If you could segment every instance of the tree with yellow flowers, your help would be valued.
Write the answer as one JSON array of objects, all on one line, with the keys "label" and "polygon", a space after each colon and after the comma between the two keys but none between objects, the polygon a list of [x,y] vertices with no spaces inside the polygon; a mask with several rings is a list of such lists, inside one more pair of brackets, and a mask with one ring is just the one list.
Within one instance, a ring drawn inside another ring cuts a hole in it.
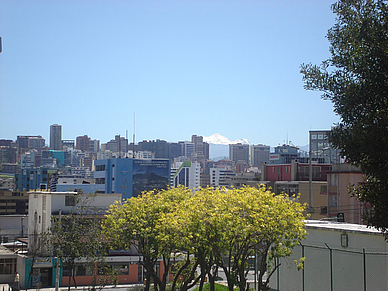
[{"label": "tree with yellow flowers", "polygon": [[[187,188],[180,187],[162,191],[157,193],[151,192],[145,193],[140,197],[132,198],[124,202],[113,205],[103,225],[106,233],[116,246],[127,247],[134,245],[143,256],[142,263],[147,270],[147,281],[146,290],[149,290],[149,279],[152,277],[159,290],[164,291],[167,283],[167,273],[163,274],[162,281],[158,278],[153,270],[157,259],[162,258],[167,270],[171,265],[174,253],[179,253],[185,256],[172,285],[172,290],[177,290],[176,280],[186,267],[192,269],[185,274],[190,274],[178,288],[183,291],[187,290],[194,283],[199,282],[201,291],[207,276],[210,283],[210,290],[213,291],[218,268],[222,268],[227,278],[229,290],[233,291],[236,286],[242,291],[249,289],[246,279],[249,256],[256,252],[260,253],[261,259],[259,278],[259,290],[268,290],[269,279],[278,266],[273,264],[271,270],[266,263],[276,257],[291,256],[293,247],[305,236],[304,217],[305,206],[284,195],[275,195],[263,186],[258,188],[246,187],[237,189],[213,188],[200,189],[193,196]],[[195,278],[195,271],[199,267],[201,273]],[[263,275],[267,272],[267,279],[263,282]]]},{"label": "tree with yellow flowers", "polygon": [[[159,192],[150,191],[137,197],[133,197],[123,202],[118,202],[110,207],[109,213],[103,221],[102,226],[105,235],[110,241],[112,247],[128,249],[133,245],[142,256],[142,260],[140,262],[146,270],[146,290],[149,291],[151,278],[160,291],[164,291],[167,283],[167,277],[169,269],[171,265],[172,254],[176,252],[177,238],[174,233],[169,233],[169,231],[163,224],[163,217],[168,213],[177,211],[183,201],[190,199],[191,191],[183,188],[175,188],[167,190],[163,190]],[[155,267],[159,259],[162,259],[165,267],[161,278],[159,278],[156,272]]]}]

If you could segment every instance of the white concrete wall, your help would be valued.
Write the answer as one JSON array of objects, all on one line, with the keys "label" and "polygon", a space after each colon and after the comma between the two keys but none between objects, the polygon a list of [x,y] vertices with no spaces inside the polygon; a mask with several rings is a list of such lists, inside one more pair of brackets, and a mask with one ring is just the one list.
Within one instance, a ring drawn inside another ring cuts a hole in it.
[{"label": "white concrete wall", "polygon": [[[279,290],[303,290],[303,275],[304,277],[304,290],[330,290],[333,284],[333,290],[364,290],[364,278],[366,275],[366,280],[367,290],[388,290],[388,245],[379,231],[360,225],[341,223],[327,223],[321,224],[310,221],[307,225],[308,236],[301,242],[304,247],[298,246],[294,248],[294,255],[291,257],[280,259],[281,265],[278,272],[275,272],[271,280],[270,286],[275,289],[279,280]],[[297,270],[294,260],[298,260],[303,256],[306,258],[304,266],[304,271]],[[348,238],[348,247],[341,246],[341,234],[347,234]],[[364,249],[365,251],[365,264],[366,266],[364,274]]]}]

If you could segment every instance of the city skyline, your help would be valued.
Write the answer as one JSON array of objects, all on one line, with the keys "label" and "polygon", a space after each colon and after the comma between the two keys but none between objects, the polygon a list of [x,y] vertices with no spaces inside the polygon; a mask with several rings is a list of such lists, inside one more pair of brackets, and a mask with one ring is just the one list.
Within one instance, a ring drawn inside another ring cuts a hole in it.
[{"label": "city skyline", "polygon": [[231,140],[246,138],[253,144],[265,144],[273,146],[289,141],[300,146],[308,144],[308,130],[327,130],[338,121],[331,103],[320,99],[320,93],[304,91],[299,66],[303,63],[319,63],[329,56],[326,32],[334,23],[334,15],[329,8],[333,1],[246,1],[237,3],[232,1],[164,1],[96,2],[6,1],[2,0],[0,14],[0,35],[3,45],[0,62],[0,138],[15,140],[17,135],[41,135],[49,142],[49,126],[56,123],[63,126],[62,139],[74,139],[85,134],[106,143],[117,134],[128,137],[131,142],[135,127],[136,142],[147,139],[172,141],[189,140],[191,133],[207,137],[217,132]]}]

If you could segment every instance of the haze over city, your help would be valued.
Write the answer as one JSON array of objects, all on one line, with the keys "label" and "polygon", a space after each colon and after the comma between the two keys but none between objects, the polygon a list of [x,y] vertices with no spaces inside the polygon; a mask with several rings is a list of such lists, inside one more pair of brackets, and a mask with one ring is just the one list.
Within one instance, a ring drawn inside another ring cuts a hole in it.
[{"label": "haze over city", "polygon": [[63,139],[71,139],[86,134],[107,143],[116,134],[133,136],[134,115],[136,115],[136,140],[155,139],[174,141],[189,139],[192,134],[207,136],[218,133],[232,140],[244,138],[255,144],[261,143],[275,146],[289,140],[296,145],[308,145],[308,130],[329,129],[338,119],[330,102],[321,100],[319,92],[304,91],[299,66],[303,63],[319,63],[329,56],[326,33],[336,20],[330,9],[331,1],[162,1],[10,1],[0,0],[0,35],[2,39],[2,52],[0,56],[0,138],[16,140],[17,135],[41,135],[48,141],[50,124],[63,125]]}]

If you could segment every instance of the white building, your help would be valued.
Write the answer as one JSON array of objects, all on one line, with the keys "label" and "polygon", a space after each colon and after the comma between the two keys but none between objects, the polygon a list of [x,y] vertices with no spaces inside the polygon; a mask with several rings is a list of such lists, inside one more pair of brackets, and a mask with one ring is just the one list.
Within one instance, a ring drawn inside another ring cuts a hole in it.
[{"label": "white building", "polygon": [[[135,159],[155,159],[155,154],[150,151],[139,151],[135,152]],[[131,150],[130,152],[132,152]]]},{"label": "white building", "polygon": [[170,183],[171,187],[177,187],[178,185],[182,185],[194,191],[198,190],[200,186],[200,164],[196,162],[185,161],[187,162],[176,162],[172,165],[170,173]]},{"label": "white building", "polygon": [[[363,225],[312,220],[306,222],[307,236],[294,250],[294,255],[279,260],[280,266],[270,279],[270,288],[278,290],[313,290],[317,291],[338,290],[388,290],[388,245],[380,231]],[[298,271],[293,260],[298,260],[305,256],[304,268]]]},{"label": "white building", "polygon": [[210,171],[210,186],[215,187],[224,186],[228,186],[228,184],[224,182],[226,181],[226,180],[231,178],[236,175],[235,171],[232,170],[232,169],[225,167],[223,168],[211,168]]},{"label": "white building", "polygon": [[83,211],[87,213],[94,214],[98,213],[102,214],[116,201],[121,201],[121,194],[117,193],[99,194],[78,194],[75,192],[60,192],[38,191],[31,191],[29,194],[29,205],[28,226],[29,248],[33,249],[37,247],[35,243],[37,242],[36,238],[50,228],[51,224],[52,215],[57,215],[60,213],[67,214],[71,212],[76,212],[80,205],[82,207]]},{"label": "white building", "polygon": [[38,153],[37,150],[31,150],[26,153],[21,155],[21,168],[24,169],[29,168],[33,168],[35,165],[35,155]]}]

